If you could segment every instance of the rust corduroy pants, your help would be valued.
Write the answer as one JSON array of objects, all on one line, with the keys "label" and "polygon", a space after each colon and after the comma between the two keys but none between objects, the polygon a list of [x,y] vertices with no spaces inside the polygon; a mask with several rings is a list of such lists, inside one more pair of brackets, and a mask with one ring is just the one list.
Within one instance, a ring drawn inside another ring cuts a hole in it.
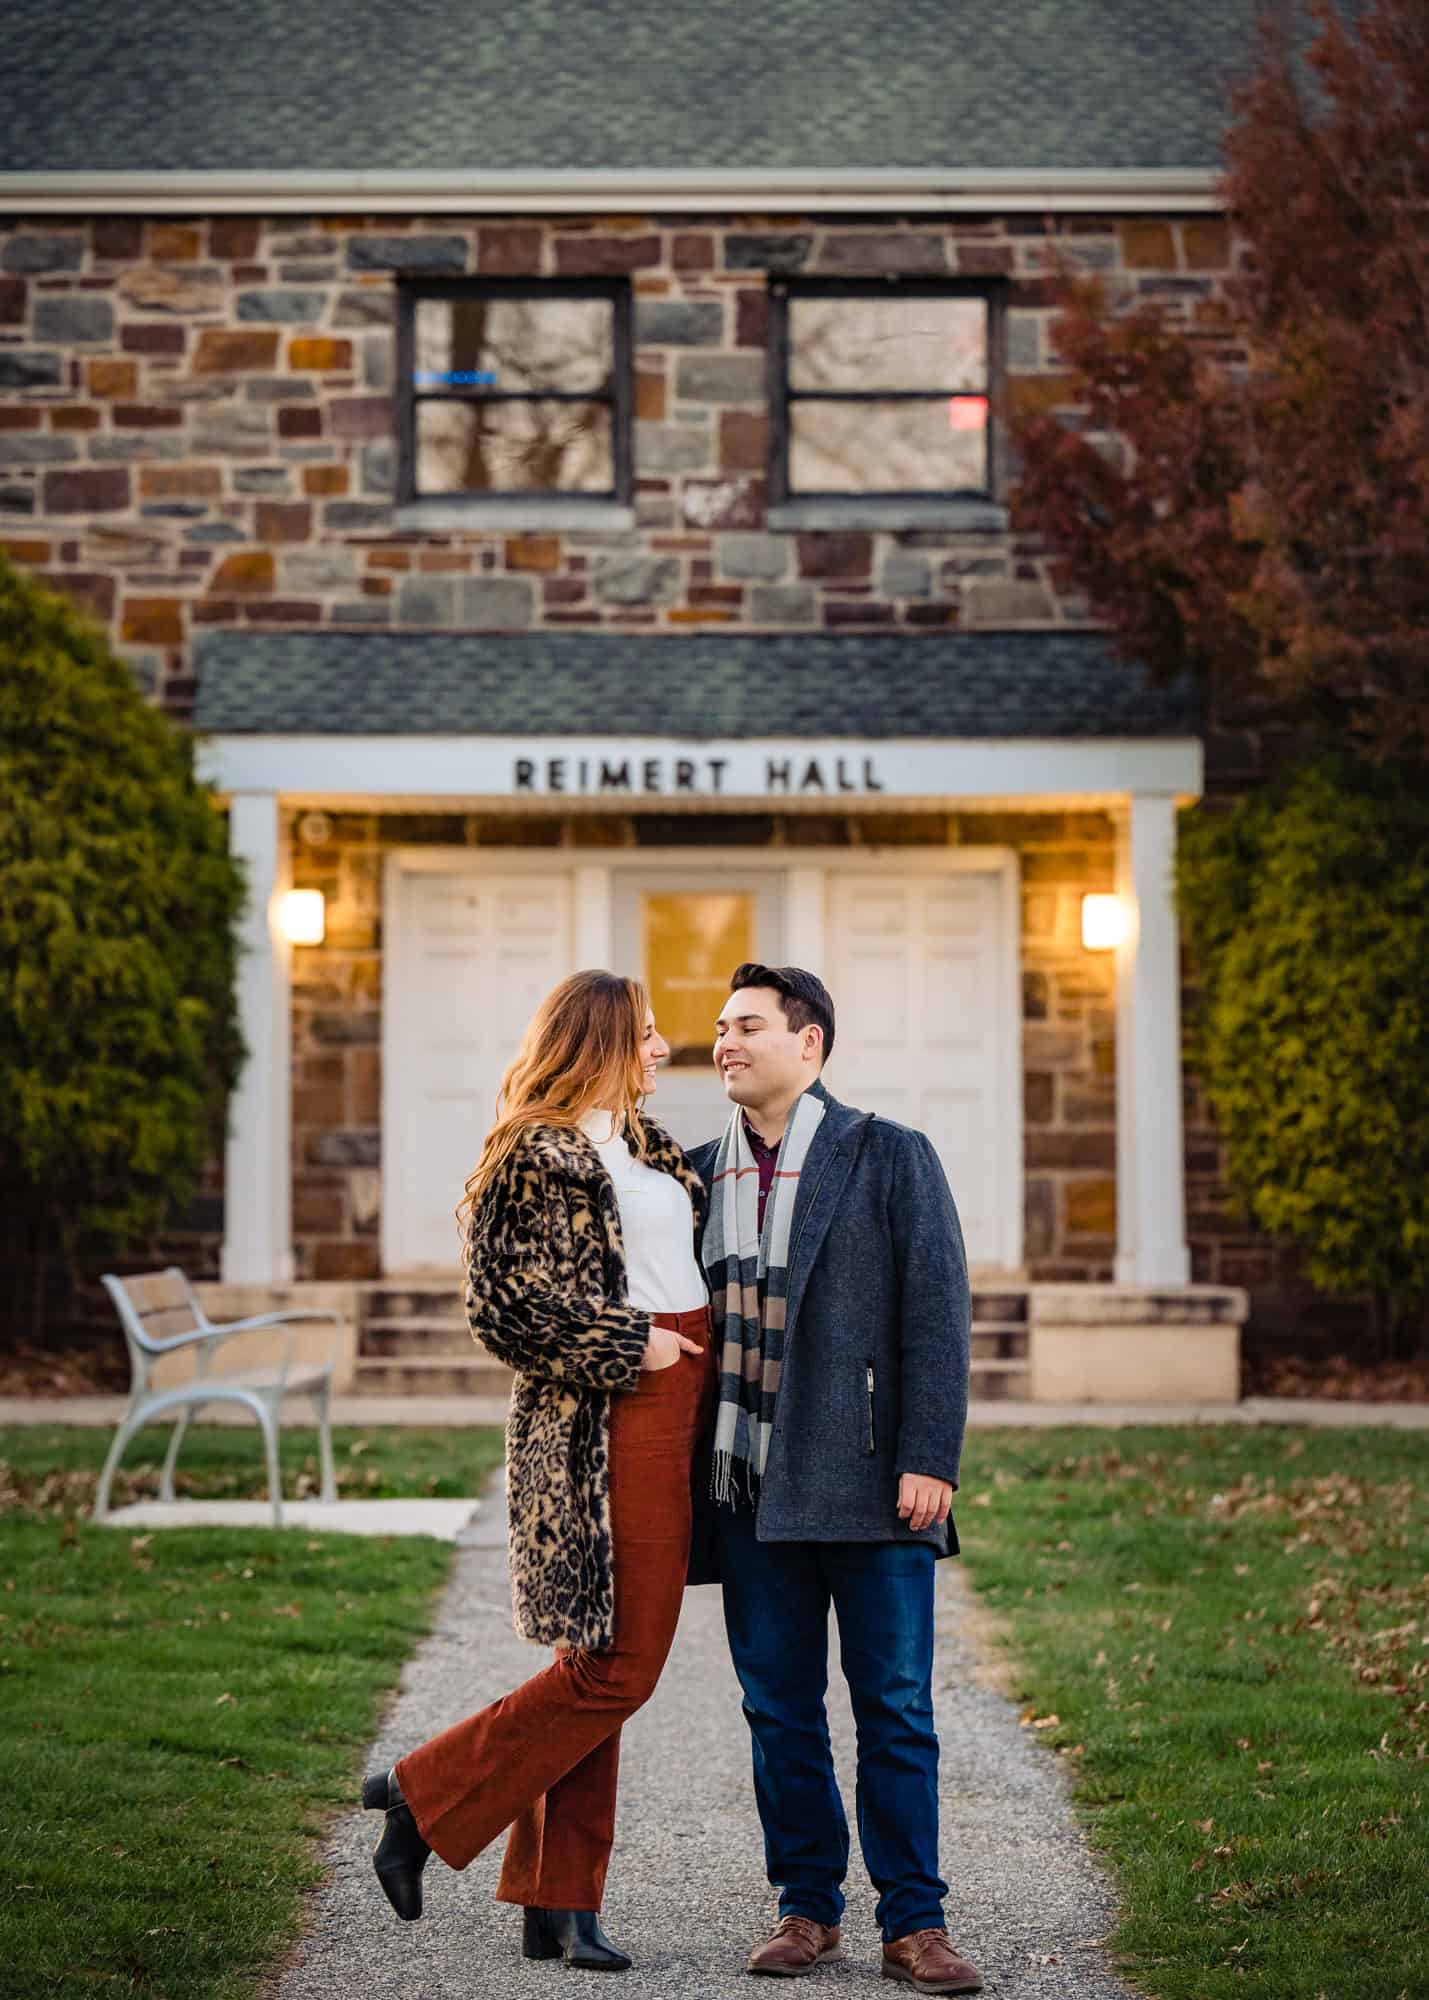
[{"label": "rust corduroy pants", "polygon": [[505,1828],[512,1827],[496,1897],[502,1901],[552,1908],[599,1910],[614,1831],[621,1726],[652,1694],[669,1652],[681,1607],[689,1551],[691,1456],[716,1390],[708,1309],[678,1315],[658,1315],[656,1320],[701,1341],[704,1353],[687,1354],[666,1369],[643,1373],[635,1389],[610,1398],[610,1489],[615,1602],[614,1646],[603,1652],[558,1650],[551,1665],[506,1695],[405,1756],[396,1767],[399,1783],[425,1839],[447,1865],[461,1870]]}]

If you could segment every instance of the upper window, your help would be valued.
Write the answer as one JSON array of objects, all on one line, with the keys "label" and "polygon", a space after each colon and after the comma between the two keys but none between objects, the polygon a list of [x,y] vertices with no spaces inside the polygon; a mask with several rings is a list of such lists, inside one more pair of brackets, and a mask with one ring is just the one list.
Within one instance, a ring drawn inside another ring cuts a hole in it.
[{"label": "upper window", "polygon": [[398,333],[400,396],[400,496],[402,500],[626,500],[631,484],[629,369],[631,294],[623,282],[456,281],[414,283],[401,288]]},{"label": "upper window", "polygon": [[998,388],[1001,312],[1000,290],[984,283],[859,283],[809,281],[776,287],[773,318],[774,430],[774,500],[991,498],[996,489],[994,429],[990,413]]}]

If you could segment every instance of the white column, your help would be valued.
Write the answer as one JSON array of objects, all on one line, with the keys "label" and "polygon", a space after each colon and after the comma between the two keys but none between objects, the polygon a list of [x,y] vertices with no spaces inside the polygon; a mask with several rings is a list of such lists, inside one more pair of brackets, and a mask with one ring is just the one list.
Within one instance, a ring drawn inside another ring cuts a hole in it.
[{"label": "white column", "polygon": [[827,969],[825,959],[827,946],[825,913],[826,871],[820,866],[796,863],[787,869],[784,920],[784,936],[781,961],[824,977]]},{"label": "white column", "polygon": [[1180,1009],[1179,925],[1174,898],[1177,801],[1167,794],[1135,794],[1118,820],[1117,889],[1129,915],[1128,933],[1117,954],[1117,1195],[1118,1235],[1115,1270],[1118,1281],[1147,1285],[1185,1284],[1191,1273],[1186,1243]]},{"label": "white column", "polygon": [[605,968],[614,970],[614,935],[612,873],[608,863],[579,865],[574,871],[574,921],[573,930],[574,970]]},{"label": "white column", "polygon": [[230,801],[230,849],[244,867],[249,895],[240,932],[242,949],[237,974],[239,1021],[248,1056],[230,1106],[225,1172],[225,1233],[220,1270],[225,1283],[284,1283],[292,1281],[290,1120],[291,949],[277,927],[277,899],[288,878],[278,795],[271,793],[238,793]]}]

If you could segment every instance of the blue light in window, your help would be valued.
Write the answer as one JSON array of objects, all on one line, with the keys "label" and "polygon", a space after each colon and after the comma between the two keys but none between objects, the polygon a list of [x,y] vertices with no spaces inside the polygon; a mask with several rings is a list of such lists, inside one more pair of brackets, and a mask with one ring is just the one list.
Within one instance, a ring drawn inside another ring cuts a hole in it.
[{"label": "blue light in window", "polygon": [[497,371],[490,369],[419,369],[414,370],[414,383],[418,387],[473,386],[496,386],[498,379]]}]

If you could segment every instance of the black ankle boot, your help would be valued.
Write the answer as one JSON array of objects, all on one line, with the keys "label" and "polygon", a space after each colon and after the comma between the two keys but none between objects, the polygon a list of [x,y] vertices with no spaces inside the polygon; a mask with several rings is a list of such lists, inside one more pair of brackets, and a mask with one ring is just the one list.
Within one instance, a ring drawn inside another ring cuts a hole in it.
[{"label": "black ankle boot", "polygon": [[535,1907],[526,1907],[524,1911],[523,1954],[528,1959],[563,1959],[567,1965],[591,1970],[620,1971],[630,1968],[631,1960],[614,1946],[604,1932],[596,1912]]},{"label": "black ankle boot", "polygon": [[386,1824],[373,1855],[374,1868],[386,1896],[399,1917],[409,1921],[421,1917],[423,1907],[421,1873],[432,1850],[422,1836],[401,1791],[394,1770],[366,1777],[362,1789],[362,1803],[365,1809],[385,1811]]}]

